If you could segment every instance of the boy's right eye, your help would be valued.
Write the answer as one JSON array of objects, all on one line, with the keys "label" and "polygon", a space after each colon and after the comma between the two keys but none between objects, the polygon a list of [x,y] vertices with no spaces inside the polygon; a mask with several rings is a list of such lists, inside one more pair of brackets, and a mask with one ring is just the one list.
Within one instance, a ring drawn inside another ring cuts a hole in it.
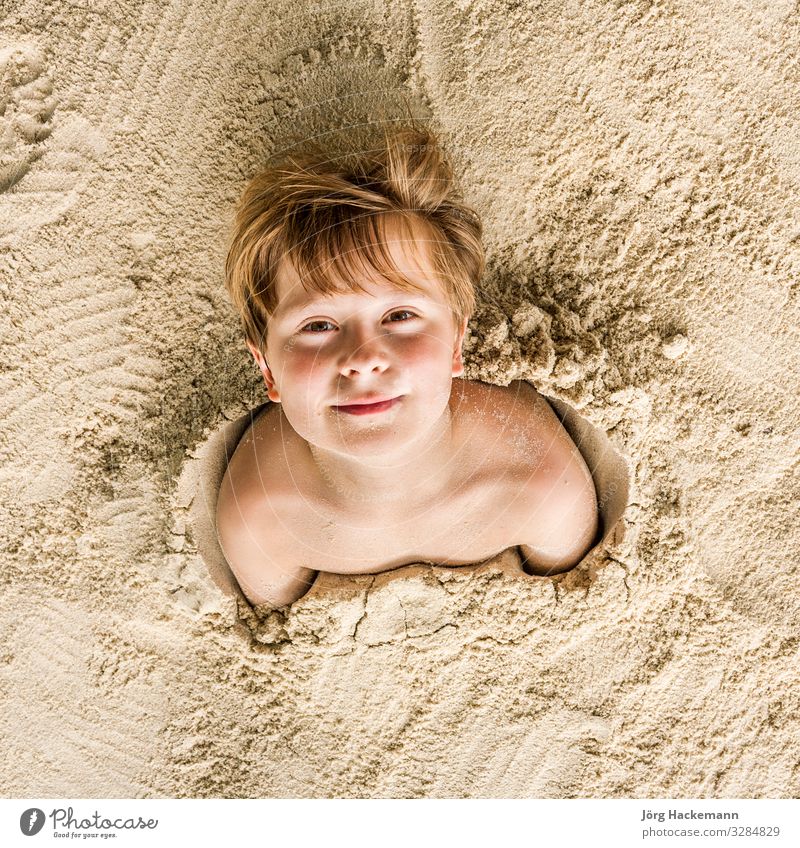
[{"label": "boy's right eye", "polygon": [[320,320],[310,322],[300,329],[304,332],[316,333],[324,331],[310,330],[307,328],[312,327],[315,325],[326,325],[333,326],[331,322]]}]

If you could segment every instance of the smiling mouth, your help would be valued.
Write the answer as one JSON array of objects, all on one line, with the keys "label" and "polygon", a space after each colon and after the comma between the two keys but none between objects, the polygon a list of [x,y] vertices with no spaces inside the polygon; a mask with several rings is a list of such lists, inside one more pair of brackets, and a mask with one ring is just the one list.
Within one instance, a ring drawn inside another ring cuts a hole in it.
[{"label": "smiling mouth", "polygon": [[353,415],[366,415],[378,413],[385,411],[396,405],[401,400],[402,396],[397,397],[389,400],[376,403],[339,406],[333,406],[336,411]]}]

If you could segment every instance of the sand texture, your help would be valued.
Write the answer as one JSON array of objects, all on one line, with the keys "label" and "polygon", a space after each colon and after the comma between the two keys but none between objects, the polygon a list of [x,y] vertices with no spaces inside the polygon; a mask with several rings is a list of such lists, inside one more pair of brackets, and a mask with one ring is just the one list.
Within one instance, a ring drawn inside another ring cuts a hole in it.
[{"label": "sand texture", "polygon": [[[0,0],[0,222],[2,623],[0,732],[5,743],[0,792],[5,797],[800,797],[800,461],[798,456],[800,407],[800,12],[794,0],[575,2],[229,2],[165,3],[98,0],[89,4]],[[223,287],[222,268],[233,203],[256,168],[295,139],[402,113],[405,94],[447,144],[463,191],[484,219],[488,267],[465,344],[466,377],[496,384],[528,379],[559,408],[594,472],[608,534],[577,570],[554,579],[525,576],[515,551],[459,570],[416,565],[378,576],[324,577],[290,609],[264,615],[243,603],[220,560],[209,518],[229,451],[266,397]]]}]

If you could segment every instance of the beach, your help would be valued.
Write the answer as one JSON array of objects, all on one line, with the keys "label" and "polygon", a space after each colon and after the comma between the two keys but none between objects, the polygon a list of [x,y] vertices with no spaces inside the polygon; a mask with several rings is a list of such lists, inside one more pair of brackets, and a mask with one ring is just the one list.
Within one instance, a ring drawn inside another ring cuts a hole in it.
[{"label": "beach", "polygon": [[[8,749],[0,779],[3,797],[184,798],[230,797],[787,798],[800,796],[800,427],[800,94],[800,12],[792,2],[648,3],[414,2],[319,4],[97,2],[89,9],[25,0],[6,3],[0,35],[0,285],[2,333],[2,628],[0,727]],[[308,594],[285,611],[253,610],[238,591],[215,541],[212,509],[228,457],[267,396],[224,288],[223,267],[234,206],[249,177],[295,140],[404,115],[403,97],[441,136],[464,196],[483,219],[487,266],[464,344],[465,378],[501,385],[527,379],[553,403],[593,471],[605,537],[577,569],[552,579],[526,575],[513,548],[486,562],[452,569],[419,563],[379,575],[321,575]]]}]

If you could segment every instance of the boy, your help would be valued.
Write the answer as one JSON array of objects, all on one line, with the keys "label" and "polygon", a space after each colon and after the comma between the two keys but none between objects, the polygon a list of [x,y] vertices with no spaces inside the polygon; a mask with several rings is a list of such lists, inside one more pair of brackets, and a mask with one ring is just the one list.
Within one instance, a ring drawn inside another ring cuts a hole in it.
[{"label": "boy", "polygon": [[228,466],[218,497],[217,526],[221,547],[246,597],[255,605],[282,607],[305,595],[319,572],[374,573],[421,561],[450,566],[477,563],[518,545],[527,573],[546,576],[574,568],[596,539],[598,518],[594,483],[581,455],[545,399],[524,380],[503,387],[462,379],[461,345],[474,304],[474,286],[484,270],[480,220],[456,198],[450,170],[431,131],[413,124],[385,138],[382,148],[331,160],[319,147],[255,176],[242,197],[226,265],[226,286],[242,318],[249,349],[263,375],[271,403],[243,436]]}]

